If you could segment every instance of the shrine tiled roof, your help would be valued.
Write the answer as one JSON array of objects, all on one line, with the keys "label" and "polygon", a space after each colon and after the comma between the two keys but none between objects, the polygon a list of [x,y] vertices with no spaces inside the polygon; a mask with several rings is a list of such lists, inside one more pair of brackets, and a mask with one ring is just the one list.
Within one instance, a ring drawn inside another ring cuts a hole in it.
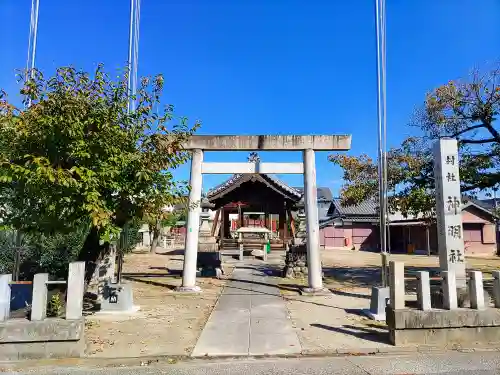
[{"label": "shrine tiled roof", "polygon": [[[285,192],[298,200],[302,197],[303,193],[295,188],[289,186],[277,178],[269,175],[261,174],[261,178],[274,185],[279,189]],[[245,178],[246,174],[234,174],[232,177],[207,192],[207,198],[209,199],[217,195],[230,188],[234,185],[238,183]]]},{"label": "shrine tiled roof", "polygon": [[[333,200],[332,192],[331,192],[330,188],[326,187],[317,187],[317,197],[318,201],[328,202],[332,202]],[[303,193],[303,187],[295,187],[293,188],[302,193]]]},{"label": "shrine tiled roof", "polygon": [[356,205],[343,205],[340,198],[333,198],[333,207],[337,212],[341,216],[364,217],[378,217],[378,202],[371,200],[367,200],[360,203]]}]

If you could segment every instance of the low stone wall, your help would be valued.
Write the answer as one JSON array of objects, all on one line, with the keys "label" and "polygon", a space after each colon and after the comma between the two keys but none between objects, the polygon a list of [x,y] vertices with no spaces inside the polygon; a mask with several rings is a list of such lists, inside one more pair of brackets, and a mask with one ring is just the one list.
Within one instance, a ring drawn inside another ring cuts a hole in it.
[{"label": "low stone wall", "polygon": [[[79,357],[83,355],[85,350],[83,308],[84,281],[85,271],[85,262],[74,262],[69,264],[68,281],[49,281],[49,274],[36,274],[33,280],[32,294],[29,319],[10,319],[11,297],[11,287],[17,283],[12,281],[12,275],[8,274],[0,275],[0,360],[16,360],[73,357]],[[47,318],[47,284],[67,284],[67,293],[65,311],[65,319],[53,318]]]},{"label": "low stone wall", "polygon": [[[305,242],[304,243],[291,245],[290,244],[289,249],[286,253],[285,266],[282,272],[282,276],[288,278],[308,278],[308,269],[307,246]],[[322,277],[324,276],[322,272]]]},{"label": "low stone wall", "polygon": [[386,322],[389,329],[390,342],[395,346],[416,345],[428,345],[446,347],[457,345],[487,345],[493,343],[500,343],[500,271],[493,271],[493,288],[492,292],[493,304],[490,303],[490,297],[483,289],[483,274],[479,271],[469,271],[467,281],[467,292],[471,308],[461,308],[458,303],[456,277],[454,271],[442,271],[441,278],[442,306],[434,306],[431,296],[430,281],[429,273],[424,271],[417,272],[417,309],[409,309],[406,305],[406,299],[404,263],[391,261],[389,265],[389,287],[390,293],[389,304],[386,309]]},{"label": "low stone wall", "polygon": [[389,330],[390,343],[397,346],[422,345],[429,345],[445,347],[464,344],[471,345],[477,344],[500,343],[500,309],[473,310],[469,309],[421,311],[408,309],[399,311],[389,307],[386,310],[386,319]]},{"label": "low stone wall", "polygon": [[287,278],[296,278],[307,277],[308,273],[307,256],[307,251],[305,243],[300,245],[292,245],[289,250],[286,254],[285,265],[283,272],[283,276]]},{"label": "low stone wall", "polygon": [[7,361],[32,359],[55,358],[80,357],[84,355],[85,348],[84,329],[84,319],[75,320],[55,319],[56,318],[39,321],[32,321],[21,319],[12,319],[4,322],[0,322],[0,360]]}]

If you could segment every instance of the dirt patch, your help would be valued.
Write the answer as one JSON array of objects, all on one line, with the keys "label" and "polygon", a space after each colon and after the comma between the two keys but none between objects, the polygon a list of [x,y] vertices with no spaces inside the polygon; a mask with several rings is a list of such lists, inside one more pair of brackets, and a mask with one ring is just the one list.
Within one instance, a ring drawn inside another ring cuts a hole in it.
[{"label": "dirt patch", "polygon": [[[337,284],[341,286],[360,287],[369,289],[373,286],[379,284],[381,280],[381,257],[379,253],[343,250],[322,251],[323,269],[326,284]],[[440,271],[439,266],[439,260],[437,256],[394,254],[389,254],[388,260],[404,262],[405,266],[405,275],[410,276],[415,275],[419,271],[428,271],[431,277],[439,275]],[[485,278],[491,277],[491,271],[500,269],[500,258],[466,257],[467,270],[478,270],[485,273]]]},{"label": "dirt patch", "polygon": [[131,254],[126,257],[124,264],[124,279],[132,283],[134,295],[134,303],[140,307],[139,311],[131,315],[96,315],[87,317],[86,322],[87,355],[91,357],[129,357],[163,355],[185,355],[191,352],[220,294],[225,281],[209,278],[198,278],[198,284],[204,291],[198,295],[177,294],[172,290],[181,283],[180,272],[183,260],[182,252],[178,250],[166,252],[161,251],[157,254],[150,254],[146,251]]},{"label": "dirt patch", "polygon": [[377,348],[390,346],[388,342],[388,332],[385,326],[385,322],[377,323],[372,321],[362,314],[361,310],[369,306],[370,300],[364,288],[336,288],[326,285],[332,292],[332,296],[283,296],[287,301],[287,307],[294,327],[301,343],[302,349],[308,352],[319,353],[339,349]]},{"label": "dirt patch", "polygon": [[[332,292],[332,296],[300,296],[299,291],[301,286],[307,285],[307,279],[283,279],[277,280],[282,295],[287,301],[287,306],[291,319],[299,337],[303,350],[316,353],[338,349],[367,349],[388,347],[388,333],[385,322],[375,322],[362,314],[362,310],[370,307],[371,287],[379,284],[381,280],[381,274],[380,270],[381,258],[379,253],[357,252],[346,250],[330,250],[322,252],[324,279],[324,286]],[[405,262],[405,271],[409,276],[419,270],[429,271],[431,275],[438,274],[439,270],[439,261],[436,256],[408,255],[389,255],[389,260]],[[467,268],[483,271],[486,277],[491,277],[491,271],[500,269],[500,258],[479,258],[467,257]],[[407,295],[407,304],[413,300],[414,296]],[[407,293],[411,295],[411,285],[407,285]]]}]

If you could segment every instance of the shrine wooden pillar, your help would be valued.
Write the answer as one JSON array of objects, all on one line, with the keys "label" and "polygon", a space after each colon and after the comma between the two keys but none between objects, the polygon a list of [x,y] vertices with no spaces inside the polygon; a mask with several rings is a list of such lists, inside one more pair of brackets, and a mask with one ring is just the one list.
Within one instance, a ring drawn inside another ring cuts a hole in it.
[{"label": "shrine wooden pillar", "polygon": [[239,217],[238,219],[239,223],[239,227],[241,227],[245,226],[244,221],[244,215],[243,210],[240,206],[239,211]]},{"label": "shrine wooden pillar", "polygon": [[[226,219],[225,214],[225,210],[223,206],[221,209],[220,222],[221,220],[220,229],[220,238],[221,240],[225,238],[225,221]],[[221,243],[222,245],[222,240]]]},{"label": "shrine wooden pillar", "polygon": [[229,219],[229,210],[225,207],[224,207],[220,210],[222,210],[221,215],[221,239],[227,238],[229,236],[231,227],[231,223]]},{"label": "shrine wooden pillar", "polygon": [[285,241],[286,237],[286,230],[287,226],[286,219],[286,213],[284,208],[282,208],[279,213],[279,219],[278,226],[279,238],[284,241]]},{"label": "shrine wooden pillar", "polygon": [[284,235],[284,239],[287,240],[290,238],[290,231],[289,226],[291,226],[291,218],[289,215],[289,211],[287,210],[285,210],[285,218]]},{"label": "shrine wooden pillar", "polygon": [[228,238],[230,237],[231,229],[231,221],[229,216],[230,212],[230,210],[226,209],[224,209],[224,216],[223,214],[224,220],[223,224],[224,226],[224,237],[222,238]]}]

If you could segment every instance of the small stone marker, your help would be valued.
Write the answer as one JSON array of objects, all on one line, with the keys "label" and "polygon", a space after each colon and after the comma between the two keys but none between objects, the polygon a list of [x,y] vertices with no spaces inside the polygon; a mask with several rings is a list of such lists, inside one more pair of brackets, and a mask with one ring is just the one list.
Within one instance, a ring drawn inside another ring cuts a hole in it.
[{"label": "small stone marker", "polygon": [[132,285],[127,283],[116,284],[108,282],[103,286],[102,291],[103,299],[101,303],[101,308],[98,314],[123,313],[134,313],[138,311],[139,307],[133,304],[133,294]]},{"label": "small stone marker", "polygon": [[466,285],[465,260],[461,209],[461,198],[458,157],[458,148],[456,139],[441,139],[434,144],[434,173],[436,189],[436,204],[439,259],[441,271],[453,271],[456,278],[456,286],[463,289]]},{"label": "small stone marker", "polygon": [[365,309],[361,311],[371,319],[378,321],[386,321],[386,309],[388,302],[390,299],[390,292],[389,287],[372,287],[371,296],[370,309]]}]

